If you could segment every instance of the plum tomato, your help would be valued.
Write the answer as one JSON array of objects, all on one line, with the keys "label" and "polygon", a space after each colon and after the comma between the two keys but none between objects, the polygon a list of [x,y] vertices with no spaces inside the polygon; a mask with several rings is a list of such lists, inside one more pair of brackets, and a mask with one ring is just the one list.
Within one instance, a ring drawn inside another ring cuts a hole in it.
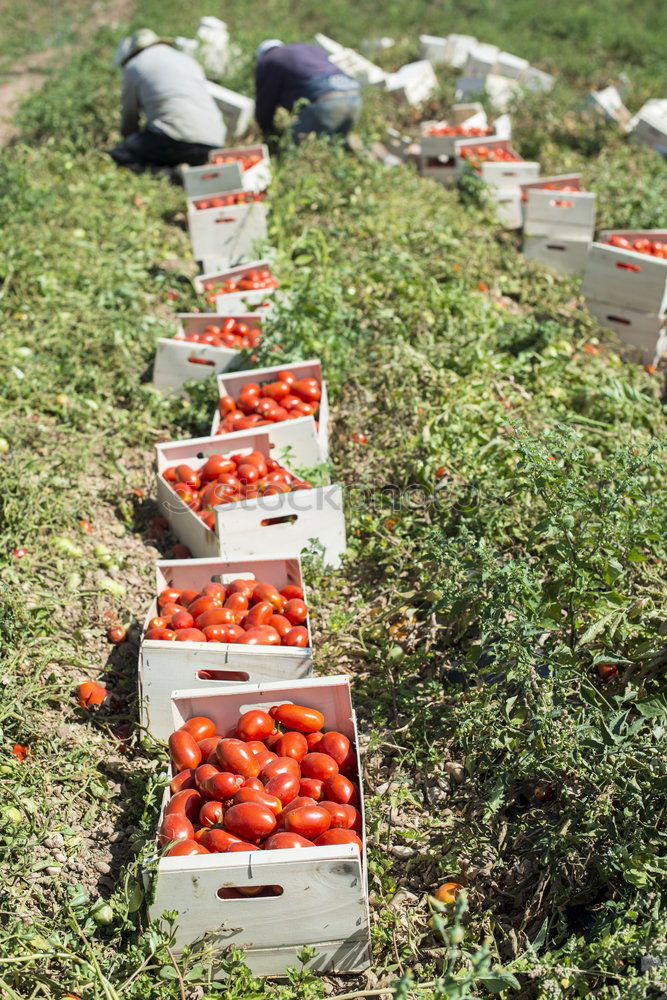
[{"label": "plum tomato", "polygon": [[304,756],[308,753],[308,746],[306,738],[302,733],[294,732],[286,732],[280,738],[276,746],[276,752],[279,757],[291,757],[300,762]]},{"label": "plum tomato", "polygon": [[213,800],[224,801],[230,800],[243,783],[243,776],[226,771],[210,775],[202,781],[202,785],[204,793]]},{"label": "plum tomato", "polygon": [[169,739],[169,745],[171,757],[175,769],[179,772],[190,768],[192,769],[198,767],[202,759],[201,751],[195,739],[188,731],[180,730],[171,735]]},{"label": "plum tomato", "polygon": [[313,840],[330,828],[332,819],[330,812],[317,804],[301,806],[288,812],[285,817],[284,824],[286,832],[294,832],[309,839]]},{"label": "plum tomato", "polygon": [[331,731],[324,734],[318,743],[317,748],[318,752],[326,753],[335,760],[339,767],[343,764],[349,754],[351,745],[349,739],[343,734],[335,731]]},{"label": "plum tomato", "polygon": [[316,846],[332,846],[342,844],[355,844],[358,848],[361,855],[363,848],[362,841],[354,831],[346,829],[336,828],[330,828],[318,837],[315,842]]},{"label": "plum tomato", "polygon": [[[248,743],[251,741],[261,741],[274,732],[276,727],[273,719],[266,713],[260,710],[251,710],[242,715],[237,726],[236,731],[238,738]],[[262,743],[259,750],[264,750],[265,748]],[[253,748],[253,752],[257,752]]]},{"label": "plum tomato", "polygon": [[306,734],[316,732],[324,727],[324,717],[322,713],[315,709],[292,704],[283,704],[272,708],[269,713],[276,722],[288,729]]},{"label": "plum tomato", "polygon": [[359,794],[357,786],[347,778],[340,774],[333,774],[325,780],[323,790],[326,799],[336,802],[350,804],[356,807],[359,803]]},{"label": "plum tomato", "polygon": [[274,831],[276,824],[276,817],[268,806],[254,802],[242,802],[229,808],[225,814],[225,826],[228,831],[250,842],[258,842],[269,836]]},{"label": "plum tomato", "polygon": [[221,740],[217,747],[216,753],[221,766],[226,770],[240,775],[244,778],[257,777],[260,772],[260,767],[254,755],[240,739],[227,738]]},{"label": "plum tomato", "polygon": [[331,777],[338,774],[338,766],[335,760],[327,754],[316,751],[311,751],[301,761],[301,773],[303,778],[315,778],[326,782]]},{"label": "plum tomato", "polygon": [[202,741],[215,737],[217,731],[215,723],[210,719],[206,717],[193,717],[185,722],[181,727],[181,731],[187,732],[199,743]]},{"label": "plum tomato", "polygon": [[186,839],[188,840],[181,840],[173,847],[167,851],[166,856],[168,857],[185,856],[202,855],[210,853],[203,845],[198,843],[194,840]]},{"label": "plum tomato", "polygon": [[263,846],[264,850],[272,850],[289,849],[311,847],[316,846],[313,842],[294,832],[281,832],[273,833],[266,841]]},{"label": "plum tomato", "polygon": [[170,799],[165,808],[165,815],[177,814],[186,816],[188,820],[192,823],[198,822],[200,809],[204,802],[204,800],[199,792],[195,789],[185,789],[180,791]]},{"label": "plum tomato", "polygon": [[160,829],[159,840],[160,846],[166,846],[169,842],[174,841],[190,840],[194,838],[194,829],[192,824],[185,815],[177,814],[170,814],[164,816]]},{"label": "plum tomato", "polygon": [[312,798],[317,802],[318,802],[324,798],[323,789],[324,782],[318,779],[306,778],[300,779],[299,796],[308,796]]}]

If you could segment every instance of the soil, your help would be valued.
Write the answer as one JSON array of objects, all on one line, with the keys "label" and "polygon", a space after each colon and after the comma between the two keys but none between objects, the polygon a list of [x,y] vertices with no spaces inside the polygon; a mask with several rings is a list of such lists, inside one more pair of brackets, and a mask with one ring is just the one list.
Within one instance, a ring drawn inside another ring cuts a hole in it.
[{"label": "soil", "polygon": [[[16,112],[23,99],[31,92],[43,85],[50,74],[56,71],[75,49],[73,45],[51,47],[24,57],[14,62],[4,74],[9,78],[0,85],[0,147],[6,145],[17,136],[19,130],[14,121]],[[130,19],[133,9],[133,0],[110,0],[107,2],[94,4],[77,32],[78,44],[82,43],[100,27],[104,25],[113,27]],[[82,16],[87,5],[82,5]]]}]

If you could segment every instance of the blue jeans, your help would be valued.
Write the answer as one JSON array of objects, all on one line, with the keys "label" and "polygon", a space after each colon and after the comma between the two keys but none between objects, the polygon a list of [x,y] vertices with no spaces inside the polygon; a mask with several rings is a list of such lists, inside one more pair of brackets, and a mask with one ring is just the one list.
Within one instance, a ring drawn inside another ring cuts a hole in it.
[{"label": "blue jeans", "polygon": [[326,95],[305,106],[301,111],[292,129],[292,135],[297,143],[307,134],[346,136],[358,120],[361,109],[361,98],[358,92],[348,93],[340,91]]}]

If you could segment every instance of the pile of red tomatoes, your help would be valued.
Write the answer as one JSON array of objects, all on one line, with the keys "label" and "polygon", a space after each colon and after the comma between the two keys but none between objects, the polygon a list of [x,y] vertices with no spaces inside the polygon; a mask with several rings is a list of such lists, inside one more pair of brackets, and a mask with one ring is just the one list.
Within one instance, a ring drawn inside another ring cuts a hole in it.
[{"label": "pile of red tomatoes", "polygon": [[216,165],[225,165],[238,163],[244,172],[261,162],[263,158],[261,154],[250,154],[246,155],[236,154],[215,154],[210,161]]},{"label": "pile of red tomatoes", "polygon": [[206,326],[202,332],[178,332],[173,339],[216,347],[224,347],[236,350],[256,348],[261,339],[261,333],[259,329],[251,326],[243,320],[229,317],[218,323],[212,323]]},{"label": "pile of red tomatoes", "polygon": [[263,645],[305,648],[310,644],[307,623],[308,610],[301,587],[290,584],[279,590],[274,585],[251,579],[237,579],[226,585],[216,582],[207,583],[201,591],[166,588],[158,597],[158,615],[150,621],[144,638],[151,640],[231,643],[246,645]]},{"label": "pile of red tomatoes", "polygon": [[209,279],[204,284],[205,298],[208,303],[215,303],[217,296],[234,293],[277,288],[279,284],[278,280],[273,276],[268,268],[261,269],[250,269],[234,279]]},{"label": "pile of red tomatoes", "polygon": [[317,414],[321,397],[321,385],[315,377],[298,378],[294,373],[288,370],[284,370],[277,373],[275,380],[261,385],[257,383],[249,383],[243,387],[237,400],[226,394],[219,401],[219,409],[221,422],[217,433],[221,434],[266,424],[280,422],[305,416],[313,416]]},{"label": "pile of red tomatoes", "polygon": [[201,210],[242,205],[262,201],[265,197],[265,193],[242,192],[238,192],[233,194],[220,195],[205,199],[199,199],[194,202],[194,206],[197,210]]},{"label": "pile of red tomatoes", "polygon": [[[317,709],[285,703],[266,712],[256,709],[243,713],[236,727],[226,734],[218,732],[213,721],[204,717],[191,718],[169,738],[174,776],[159,835],[160,845],[169,846],[167,856],[183,856],[352,844],[362,853],[362,823],[355,748],[344,734],[334,731],[325,732],[325,717]],[[241,894],[254,894],[260,890],[246,889]]]},{"label": "pile of red tomatoes", "polygon": [[186,464],[170,466],[163,470],[162,476],[180,500],[199,516],[210,530],[215,531],[215,506],[242,500],[314,488],[310,482],[300,479],[288,471],[275,460],[264,456],[260,451],[253,451],[247,454],[236,454],[231,456],[211,455],[197,470]]},{"label": "pile of red tomatoes", "polygon": [[618,235],[614,235],[608,240],[608,245],[621,249],[635,252],[667,260],[667,243],[659,241],[652,241],[645,237],[639,237],[633,240]]},{"label": "pile of red tomatoes", "polygon": [[466,160],[474,169],[480,168],[483,162],[520,162],[522,158],[511,150],[502,148],[489,147],[483,145],[474,147],[464,147],[460,150],[459,155],[462,159]]},{"label": "pile of red tomatoes", "polygon": [[463,125],[453,126],[443,123],[444,124],[435,125],[426,130],[425,134],[429,136],[450,136],[472,138],[479,138],[488,136],[493,134],[493,129],[475,127],[467,128]]}]

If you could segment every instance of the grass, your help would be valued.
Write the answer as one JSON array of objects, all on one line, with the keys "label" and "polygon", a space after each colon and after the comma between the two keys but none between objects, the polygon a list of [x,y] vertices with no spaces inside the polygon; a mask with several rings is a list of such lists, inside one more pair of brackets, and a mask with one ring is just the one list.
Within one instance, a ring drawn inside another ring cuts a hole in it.
[{"label": "grass", "polygon": [[[422,181],[407,168],[391,172],[315,143],[280,160],[271,194],[271,235],[291,302],[272,327],[261,361],[320,356],[334,397],[333,473],[348,489],[349,557],[336,575],[309,568],[319,673],[350,672],[365,745],[371,847],[369,860],[374,961],[370,977],[324,983],[303,969],[281,984],[253,980],[237,954],[223,958],[221,985],[211,982],[211,953],[204,948],[174,962],[168,932],[146,925],[138,870],[153,835],[166,754],[137,728],[136,669],[138,626],[152,593],[152,562],[173,544],[155,515],[152,443],[206,430],[214,401],[213,387],[201,384],[184,400],[163,399],[147,382],[156,336],[169,329],[171,310],[194,306],[187,236],[177,224],[183,195],[164,180],[117,171],[100,150],[115,134],[118,83],[109,62],[116,35],[103,31],[23,113],[24,138],[0,164],[0,315],[4,334],[0,391],[1,760],[0,849],[3,897],[0,931],[0,992],[8,997],[159,998],[314,998],[392,986],[396,998],[484,996],[654,998],[664,989],[664,811],[666,470],[662,383],[623,358],[582,307],[578,283],[527,263],[484,205]],[[601,224],[664,226],[665,166],[649,151],[631,149],[575,111],[566,86],[540,105],[528,101],[516,114],[519,142],[549,169],[580,167],[599,194]],[[541,18],[529,40],[519,0],[499,13],[491,3],[467,12],[469,29],[538,60],[550,52],[573,86],[593,77],[604,60],[640,81],[659,60],[653,37],[643,45],[641,7],[610,19],[570,4]],[[435,22],[418,5],[388,10],[380,31],[371,8],[336,3],[318,24],[316,8],[267,4],[263,32],[295,37],[317,26],[350,43],[371,31],[395,33],[404,49],[419,30],[454,30],[464,10]],[[201,10],[144,1],[136,20],[188,34]],[[75,684],[100,677],[115,691],[113,706],[91,717],[75,707]],[[468,900],[439,910],[428,895],[446,879],[465,884]],[[369,97],[363,128],[372,137],[394,106]],[[114,619],[135,623],[128,642],[110,651],[104,633]],[[581,21],[591,24],[604,59],[592,59]],[[619,678],[604,684],[596,665],[619,663]],[[224,11],[233,30],[241,29],[242,6]],[[249,64],[240,68],[234,85],[248,85]],[[554,23],[569,47],[554,45]],[[243,28],[244,50],[258,39]]]}]

